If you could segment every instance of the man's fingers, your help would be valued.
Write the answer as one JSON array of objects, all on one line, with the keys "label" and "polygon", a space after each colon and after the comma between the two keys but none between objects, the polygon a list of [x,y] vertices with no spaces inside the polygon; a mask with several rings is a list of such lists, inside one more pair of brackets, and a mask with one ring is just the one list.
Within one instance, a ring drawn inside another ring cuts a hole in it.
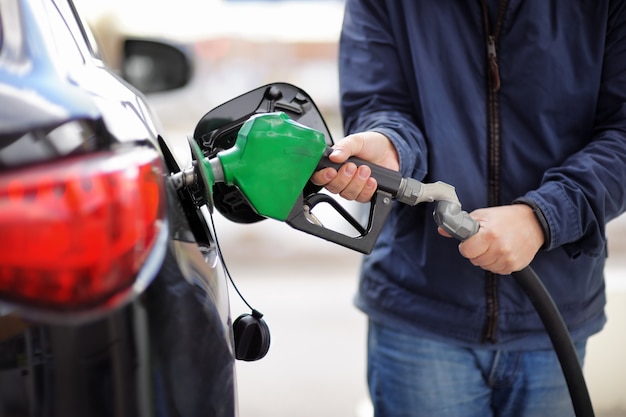
[{"label": "man's fingers", "polygon": [[324,186],[329,183],[337,177],[337,171],[333,168],[325,168],[321,170],[314,173],[311,178],[311,182],[316,185],[320,186]]},{"label": "man's fingers", "polygon": [[[339,194],[344,198],[348,200],[367,199],[368,202],[371,197],[371,187],[372,183],[367,181],[370,180],[371,170],[368,166],[364,165],[358,167],[352,163],[348,163],[340,171],[340,175],[344,175],[349,178],[349,182],[342,189]],[[370,194],[368,199],[368,194]]]}]

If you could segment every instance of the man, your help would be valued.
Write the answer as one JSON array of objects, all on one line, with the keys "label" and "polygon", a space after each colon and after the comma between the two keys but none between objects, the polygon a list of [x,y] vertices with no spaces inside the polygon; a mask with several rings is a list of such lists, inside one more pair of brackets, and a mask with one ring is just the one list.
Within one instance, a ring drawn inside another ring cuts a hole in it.
[{"label": "man", "polygon": [[[480,225],[479,233],[460,244],[437,233],[430,204],[412,207],[396,204],[371,255],[364,258],[356,305],[369,316],[368,379],[376,416],[565,416],[573,413],[568,391],[556,356],[544,328],[530,301],[509,274],[531,264],[553,297],[566,321],[582,362],[588,337],[601,330],[606,320],[603,270],[606,256],[605,224],[625,210],[626,156],[626,2],[607,0],[347,0],[340,46],[341,106],[347,137],[336,144],[331,160],[342,163],[352,154],[425,182],[443,181],[455,186],[463,206]],[[345,164],[338,172],[330,167],[315,174],[312,181],[351,200],[368,201],[377,187],[368,167]]]}]

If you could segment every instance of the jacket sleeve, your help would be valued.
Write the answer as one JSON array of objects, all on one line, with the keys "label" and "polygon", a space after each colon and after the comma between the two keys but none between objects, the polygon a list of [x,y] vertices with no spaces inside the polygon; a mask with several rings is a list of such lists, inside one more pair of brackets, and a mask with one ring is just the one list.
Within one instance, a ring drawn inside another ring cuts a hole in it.
[{"label": "jacket sleeve", "polygon": [[395,41],[392,31],[393,27],[384,2],[379,0],[369,0],[365,1],[347,0],[340,42],[339,66],[341,101],[341,108],[346,134],[367,131],[376,131],[388,137],[396,148],[400,161],[400,170],[403,176],[412,176],[420,180],[427,174],[427,150],[424,138],[413,117],[415,92],[409,90],[405,77],[405,71],[398,54],[402,49],[401,40]]},{"label": "jacket sleeve", "polygon": [[551,169],[546,172],[539,188],[526,194],[526,198],[534,201],[541,210],[548,224],[550,240],[545,246],[548,250],[563,245],[569,256],[576,257],[582,254],[597,256],[605,252],[605,223],[623,213],[626,207],[626,26],[626,7],[623,2],[613,1],[608,14],[604,59],[593,133],[593,137],[587,145],[564,161],[563,165]]}]

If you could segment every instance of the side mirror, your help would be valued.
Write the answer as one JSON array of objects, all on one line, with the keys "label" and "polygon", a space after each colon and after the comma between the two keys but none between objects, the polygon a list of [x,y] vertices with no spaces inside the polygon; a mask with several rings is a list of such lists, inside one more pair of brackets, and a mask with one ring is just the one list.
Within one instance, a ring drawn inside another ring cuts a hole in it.
[{"label": "side mirror", "polygon": [[[327,146],[332,146],[333,142],[330,132],[319,110],[311,98],[304,90],[287,83],[273,83],[255,89],[239,96],[215,108],[204,115],[195,128],[193,137],[205,157],[212,158],[220,151],[231,148],[235,143],[240,128],[251,116],[262,113],[283,112],[292,120],[323,133]],[[213,202],[216,209],[229,220],[240,223],[252,223],[265,219],[254,211],[245,198],[237,188],[220,183],[216,183],[213,189]],[[304,190],[305,194],[319,191],[321,188],[309,182]]]},{"label": "side mirror", "polygon": [[121,70],[121,76],[127,81],[145,94],[168,91],[183,87],[192,79],[192,61],[191,54],[187,53],[182,47],[164,43],[159,41],[128,39],[124,43]]}]

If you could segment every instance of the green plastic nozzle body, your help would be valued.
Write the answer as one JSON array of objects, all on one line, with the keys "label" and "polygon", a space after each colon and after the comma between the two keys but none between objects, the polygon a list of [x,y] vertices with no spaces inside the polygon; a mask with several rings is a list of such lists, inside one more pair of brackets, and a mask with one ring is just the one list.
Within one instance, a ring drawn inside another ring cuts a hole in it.
[{"label": "green plastic nozzle body", "polygon": [[284,221],[288,216],[323,155],[326,145],[324,134],[294,121],[282,112],[260,114],[253,116],[244,123],[240,129],[235,143],[232,147],[217,154],[223,173],[223,180],[226,184],[236,186],[258,214],[279,220]]}]

